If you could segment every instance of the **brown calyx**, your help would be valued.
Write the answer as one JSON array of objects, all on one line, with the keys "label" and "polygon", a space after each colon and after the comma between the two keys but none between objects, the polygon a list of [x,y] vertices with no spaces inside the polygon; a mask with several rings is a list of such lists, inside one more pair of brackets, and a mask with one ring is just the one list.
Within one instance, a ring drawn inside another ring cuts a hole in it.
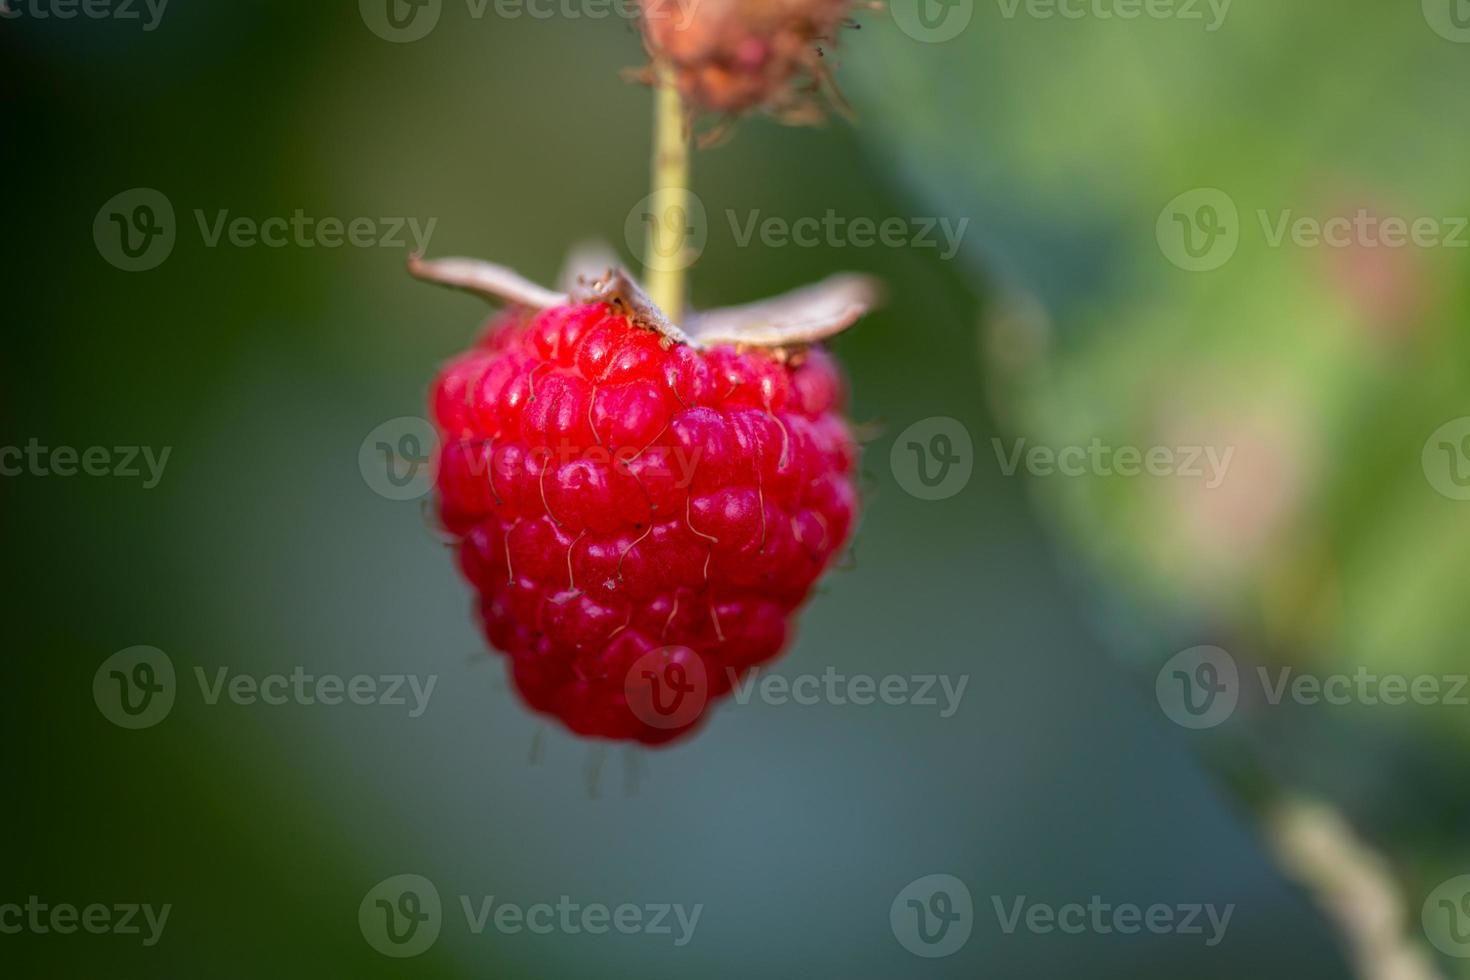
[{"label": "brown calyx", "polygon": [[701,349],[728,344],[784,352],[824,340],[846,330],[881,301],[881,286],[870,277],[846,273],[759,302],[691,313],[683,325],[673,323],[626,270],[615,266],[596,276],[579,275],[570,292],[562,293],[542,287],[504,266],[473,259],[455,258],[428,260],[414,254],[407,263],[410,274],[421,280],[470,292],[488,299],[537,310],[572,303],[604,302],[619,309],[637,325],[661,333],[666,345],[678,343]]},{"label": "brown calyx", "polygon": [[640,0],[642,33],[651,58],[671,65],[680,95],[690,110],[719,113],[731,117],[759,109],[794,124],[817,122],[825,117],[823,96],[845,113],[847,105],[837,90],[825,55],[836,43],[838,31],[848,21],[854,0]]}]

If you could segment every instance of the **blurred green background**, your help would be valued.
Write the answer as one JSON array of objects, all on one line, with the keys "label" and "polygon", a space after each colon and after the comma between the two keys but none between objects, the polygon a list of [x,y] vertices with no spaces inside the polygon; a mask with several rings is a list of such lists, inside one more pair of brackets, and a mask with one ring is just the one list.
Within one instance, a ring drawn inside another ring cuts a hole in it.
[{"label": "blurred green background", "polygon": [[[3,445],[173,447],[161,481],[20,474],[2,478],[12,675],[4,716],[10,845],[0,860],[0,902],[172,904],[160,943],[119,935],[0,934],[0,963],[10,976],[838,976],[1339,977],[1370,974],[1361,946],[1276,857],[1275,815],[1298,798],[1334,807],[1392,886],[1367,918],[1421,970],[1456,971],[1422,940],[1420,905],[1437,884],[1467,870],[1467,708],[1267,705],[1249,699],[1220,726],[1195,733],[1171,722],[1154,692],[1158,668],[1184,648],[1219,643],[1241,664],[1444,675],[1464,664],[1470,504],[1443,493],[1423,451],[1437,427],[1470,413],[1466,249],[1272,246],[1257,214],[1432,216],[1446,236],[1470,209],[1470,136],[1460,119],[1470,68],[1453,3],[1234,3],[1216,29],[1182,15],[1124,19],[1000,1],[861,12],[835,54],[859,122],[802,130],[753,119],[694,163],[709,239],[691,278],[697,306],[749,301],[850,267],[886,280],[888,307],[836,342],[865,432],[865,513],[849,566],[828,578],[776,673],[967,674],[963,706],[949,719],[921,706],[727,704],[697,738],[662,752],[598,752],[523,710],[477,634],[466,588],[419,502],[386,500],[359,473],[360,445],[385,420],[422,413],[432,372],[471,339],[485,305],[408,280],[403,247],[209,247],[194,215],[434,218],[430,254],[486,256],[549,283],[571,243],[601,237],[632,263],[624,222],[646,191],[650,94],[616,76],[644,59],[634,25],[574,3],[543,19],[445,0],[434,31],[410,44],[384,40],[355,3],[169,3],[159,21],[55,17],[12,0],[20,16],[0,21],[7,237]],[[1005,475],[992,444],[1086,445],[1095,435],[1117,445],[1228,444],[1232,480],[1213,490],[1179,479]],[[457,896],[518,902],[702,903],[695,936],[470,934]],[[1005,934],[990,903],[992,901],[1234,904],[1225,941],[1208,948],[1199,936]],[[421,718],[388,706],[205,704],[193,669],[259,675],[306,672],[436,675],[438,687]],[[742,245],[731,226],[761,216],[969,220],[961,248]],[[358,929],[358,904],[379,881],[406,872],[433,880],[446,905],[440,940],[414,960],[383,958]],[[165,650],[179,675],[178,703],[160,725],[131,732],[111,724],[92,701],[93,674],[112,653],[141,643]],[[910,881],[938,872],[962,879],[976,901],[973,935],[952,957],[915,958],[889,928],[889,904]],[[105,259],[92,225],[110,198],[135,187],[157,188],[176,212],[174,249],[156,269],[127,273]],[[959,420],[974,445],[969,484],[944,500],[920,500],[890,453],[900,432],[937,416]],[[1203,272],[1180,269],[1170,207],[1203,187],[1236,209],[1233,253],[1207,250]]]}]

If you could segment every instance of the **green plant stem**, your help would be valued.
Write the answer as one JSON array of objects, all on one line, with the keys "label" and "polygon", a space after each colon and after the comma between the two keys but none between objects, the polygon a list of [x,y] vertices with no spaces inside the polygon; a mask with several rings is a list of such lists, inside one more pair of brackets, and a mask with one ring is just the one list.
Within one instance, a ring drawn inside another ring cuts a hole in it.
[{"label": "green plant stem", "polygon": [[[677,324],[682,320],[685,292],[683,250],[687,245],[682,236],[689,210],[690,144],[686,131],[682,102],[674,83],[672,70],[665,62],[655,65],[657,80],[655,95],[654,141],[651,165],[652,175],[651,216],[645,242],[645,287],[649,295],[671,321]],[[680,255],[671,258],[658,251],[656,237],[674,226],[680,235]]]}]

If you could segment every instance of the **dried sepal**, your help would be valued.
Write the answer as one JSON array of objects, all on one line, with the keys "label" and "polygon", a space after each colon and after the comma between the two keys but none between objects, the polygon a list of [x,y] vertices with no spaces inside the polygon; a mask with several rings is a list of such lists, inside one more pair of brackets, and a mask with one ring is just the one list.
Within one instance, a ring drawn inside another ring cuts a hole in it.
[{"label": "dried sepal", "polygon": [[614,267],[598,278],[582,282],[573,293],[573,299],[582,302],[605,302],[620,309],[633,323],[660,333],[666,339],[665,347],[672,343],[699,346],[691,337],[669,319],[625,269]]},{"label": "dried sepal", "polygon": [[571,295],[582,282],[592,280],[606,274],[611,269],[619,266],[619,259],[614,249],[603,240],[589,239],[574,244],[569,251],[558,276],[557,285],[560,290]]},{"label": "dried sepal", "polygon": [[659,333],[668,345],[683,344],[698,349],[724,345],[782,350],[814,344],[843,332],[881,302],[881,287],[872,277],[843,273],[778,296],[748,304],[691,313],[684,325],[674,323],[623,267],[603,265],[601,274],[590,272],[590,263],[606,258],[608,251],[588,246],[574,251],[563,274],[564,281],[575,278],[565,293],[543,288],[504,266],[478,260],[454,258],[429,261],[415,255],[409,259],[409,272],[421,280],[466,291],[488,299],[531,309],[543,309],[566,304],[600,302],[615,306],[635,324]]},{"label": "dried sepal", "polygon": [[417,279],[469,292],[492,301],[503,301],[509,304],[539,309],[565,304],[568,300],[567,295],[549,290],[529,280],[507,267],[479,260],[458,257],[433,260],[426,260],[415,254],[408,261],[408,271]]},{"label": "dried sepal", "polygon": [[761,301],[695,313],[687,329],[699,344],[706,347],[727,344],[767,347],[784,347],[814,343],[842,333],[881,302],[881,289],[873,278],[849,273],[835,275],[821,282]]}]

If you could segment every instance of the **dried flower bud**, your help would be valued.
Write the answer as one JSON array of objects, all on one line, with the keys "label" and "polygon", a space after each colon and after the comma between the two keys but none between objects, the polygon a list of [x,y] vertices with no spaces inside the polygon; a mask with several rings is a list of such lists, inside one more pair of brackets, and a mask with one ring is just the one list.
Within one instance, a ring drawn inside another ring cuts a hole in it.
[{"label": "dried flower bud", "polygon": [[843,108],[824,59],[824,49],[835,45],[838,30],[846,23],[854,0],[640,0],[644,38],[652,58],[671,66],[683,102],[695,111],[717,112],[732,116],[760,108],[791,123],[815,122],[822,119],[821,92]]}]

